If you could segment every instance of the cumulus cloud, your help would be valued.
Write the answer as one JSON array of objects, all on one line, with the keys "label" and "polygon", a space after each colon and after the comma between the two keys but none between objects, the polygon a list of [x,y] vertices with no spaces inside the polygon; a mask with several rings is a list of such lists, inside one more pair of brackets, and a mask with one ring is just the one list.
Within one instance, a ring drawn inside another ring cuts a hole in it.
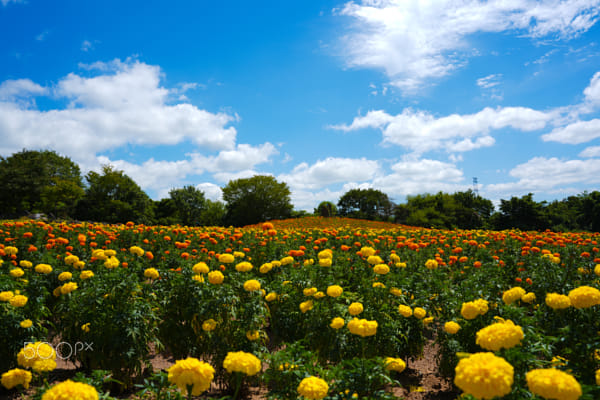
[{"label": "cumulus cloud", "polygon": [[301,190],[322,188],[332,184],[351,181],[365,181],[373,179],[380,172],[380,167],[379,162],[363,158],[359,159],[330,157],[318,161],[312,165],[305,163],[300,163],[288,174],[282,174],[278,178],[288,183],[291,188]]},{"label": "cumulus cloud", "polygon": [[542,135],[542,139],[545,141],[551,141],[569,144],[578,144],[587,142],[596,138],[600,137],[600,119],[594,119],[587,121],[578,121],[568,125],[554,129],[554,130],[547,134]]},{"label": "cumulus cloud", "polygon": [[464,115],[454,114],[438,118],[427,112],[406,109],[400,114],[393,116],[383,111],[370,111],[364,116],[356,117],[351,125],[338,125],[331,128],[347,131],[370,127],[382,129],[383,143],[393,144],[405,147],[416,153],[422,153],[433,150],[446,150],[452,152],[462,152],[493,145],[495,140],[489,135],[490,131],[508,127],[524,131],[532,131],[544,128],[552,118],[552,114],[522,107],[495,108],[486,108],[477,113]]},{"label": "cumulus cloud", "polygon": [[582,157],[587,158],[600,157],[600,146],[590,146],[592,147],[588,147],[581,152],[580,152],[579,156]]},{"label": "cumulus cloud", "polygon": [[[79,160],[94,158],[96,154],[128,144],[141,145],[172,145],[189,141],[197,146],[212,150],[225,150],[234,149],[236,138],[236,129],[228,125],[238,117],[223,113],[212,113],[189,104],[169,104],[168,99],[169,90],[160,85],[161,75],[160,68],[137,61],[124,61],[116,60],[110,63],[98,62],[86,67],[97,75],[89,77],[71,73],[58,81],[51,94],[58,99],[66,99],[69,103],[67,107],[42,111],[11,100],[0,102],[0,135],[6,139],[0,146],[0,152],[4,154],[15,152],[23,148],[50,148]],[[48,94],[46,89],[26,78],[15,81],[5,81],[0,86],[0,92],[5,100],[11,95],[39,96]]]},{"label": "cumulus cloud", "polygon": [[471,0],[460,1],[452,0],[364,0],[348,2],[338,13],[352,18],[354,23],[350,34],[345,37],[345,50],[348,65],[354,67],[375,68],[384,70],[394,86],[410,91],[422,86],[427,79],[444,77],[464,64],[473,50],[468,41],[469,35],[480,33],[495,33],[506,32],[538,39],[557,39],[566,40],[576,37],[591,28],[596,22],[600,11],[600,0],[551,0],[542,2],[535,0],[512,1],[494,0],[487,1]]},{"label": "cumulus cloud", "polygon": [[484,89],[487,89],[492,88],[500,84],[500,79],[502,78],[502,74],[492,74],[485,77],[479,78],[476,82],[478,86]]}]

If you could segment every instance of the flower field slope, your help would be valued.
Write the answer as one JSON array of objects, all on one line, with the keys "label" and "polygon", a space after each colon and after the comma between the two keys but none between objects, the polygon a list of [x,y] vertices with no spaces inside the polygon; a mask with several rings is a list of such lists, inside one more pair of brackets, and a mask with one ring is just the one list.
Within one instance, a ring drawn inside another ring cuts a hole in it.
[{"label": "flower field slope", "polygon": [[[597,233],[438,230],[339,218],[305,218],[270,222],[242,228],[54,223],[34,221],[5,221],[0,227],[0,391],[13,396],[28,388],[48,397],[68,391],[73,398],[109,398],[119,390],[153,398],[180,398],[196,396],[242,398],[248,394],[248,387],[258,387],[269,399],[394,399],[409,360],[419,359],[426,343],[434,337],[439,351],[439,374],[450,379],[466,399],[504,398],[600,399],[600,258]],[[74,362],[81,372],[72,381],[57,382],[56,365],[62,358]],[[177,362],[167,371],[150,371],[150,359],[158,351]]]}]

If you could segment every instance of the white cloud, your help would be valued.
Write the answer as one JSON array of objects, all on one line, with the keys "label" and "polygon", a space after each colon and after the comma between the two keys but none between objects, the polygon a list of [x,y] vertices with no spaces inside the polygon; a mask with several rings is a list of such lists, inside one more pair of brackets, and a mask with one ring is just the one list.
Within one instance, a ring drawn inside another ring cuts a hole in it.
[{"label": "white cloud", "polygon": [[595,104],[600,102],[600,72],[596,72],[592,78],[588,87],[584,90],[584,94],[586,101]]},{"label": "white cloud", "polygon": [[254,170],[248,169],[249,170],[244,170],[232,172],[217,172],[212,175],[217,181],[225,183],[225,184],[233,180],[250,178],[256,175],[274,175],[270,173],[258,172]]},{"label": "white cloud", "polygon": [[502,74],[492,74],[485,77],[479,78],[476,82],[478,86],[484,89],[487,89],[492,88],[499,85],[500,83],[500,79],[502,78]]},{"label": "white cloud", "polygon": [[600,119],[593,119],[588,121],[578,121],[563,127],[557,128],[547,134],[542,135],[542,139],[545,141],[552,141],[569,144],[578,144],[587,142],[596,138],[600,137]]},{"label": "white cloud", "polygon": [[204,193],[206,198],[215,201],[223,201],[222,195],[222,191],[221,187],[212,183],[207,182],[201,183],[196,185],[196,188]]},{"label": "white cloud", "polygon": [[572,185],[583,184],[589,188],[591,184],[600,184],[600,159],[576,160],[563,160],[556,158],[535,157],[523,164],[518,165],[510,171],[510,175],[518,179],[518,181],[505,183],[491,184],[485,187],[486,193],[494,193],[506,196],[510,196],[532,192],[558,193],[562,195],[580,192],[582,190],[575,189]]},{"label": "white cloud", "polygon": [[469,35],[488,32],[493,33],[508,32],[535,38],[571,39],[586,31],[596,23],[600,9],[600,0],[551,0],[542,2],[535,0],[492,0],[483,2],[478,0],[364,0],[360,2],[350,1],[339,12],[354,19],[353,31],[344,39],[348,66],[356,67],[383,69],[395,86],[408,91],[414,90],[432,78],[439,78],[447,75],[464,64],[470,54],[474,52],[468,42]]},{"label": "white cloud", "polygon": [[228,172],[253,169],[256,165],[268,162],[272,156],[280,153],[273,144],[267,142],[263,144],[255,147],[247,144],[240,144],[233,150],[226,150],[222,151],[216,156],[206,157],[199,154],[194,154],[195,163],[199,165],[203,165],[206,170],[210,172]]},{"label": "white cloud", "polygon": [[588,147],[578,154],[581,157],[587,158],[600,157],[600,146],[590,146],[592,147]]},{"label": "white cloud", "polygon": [[48,94],[48,89],[28,79],[18,79],[16,80],[7,80],[1,83],[0,84],[0,101],[12,101],[18,98],[26,98]]},{"label": "white cloud", "polygon": [[[53,93],[58,99],[65,98],[71,102],[68,107],[42,111],[26,107],[14,101],[0,102],[0,136],[5,138],[0,146],[0,153],[7,154],[26,148],[51,148],[78,161],[93,159],[98,153],[128,144],[149,145],[173,145],[188,140],[198,146],[213,150],[229,150],[235,147],[236,129],[227,125],[238,117],[222,113],[212,113],[189,104],[168,104],[167,99],[169,90],[160,85],[161,72],[159,67],[131,60],[124,62],[116,60],[110,63],[93,63],[89,69],[100,73],[92,77],[85,77],[72,73],[58,81]],[[17,81],[5,81],[0,86],[5,94],[15,93],[46,94],[44,88],[26,79]]]},{"label": "white cloud", "polygon": [[370,111],[364,116],[355,117],[351,125],[338,125],[331,128],[347,131],[370,127],[382,129],[383,142],[405,147],[418,154],[433,150],[443,150],[460,152],[493,145],[495,140],[489,135],[490,131],[509,127],[524,131],[531,131],[544,128],[552,118],[552,113],[546,113],[523,107],[507,107],[498,109],[486,108],[477,113],[464,115],[454,114],[448,116],[437,118],[427,112],[404,109],[402,113],[395,116],[391,116],[383,111]]},{"label": "white cloud", "polygon": [[89,52],[88,51],[93,49],[94,47],[92,43],[93,42],[87,41],[89,40],[84,40],[81,45],[81,50],[85,52]]},{"label": "white cloud", "polygon": [[364,158],[358,159],[329,157],[318,161],[312,165],[305,163],[298,164],[289,174],[279,175],[278,179],[287,182],[293,190],[297,189],[301,190],[322,188],[332,184],[351,181],[367,181],[372,179],[380,172],[380,166],[377,161],[369,160]]}]

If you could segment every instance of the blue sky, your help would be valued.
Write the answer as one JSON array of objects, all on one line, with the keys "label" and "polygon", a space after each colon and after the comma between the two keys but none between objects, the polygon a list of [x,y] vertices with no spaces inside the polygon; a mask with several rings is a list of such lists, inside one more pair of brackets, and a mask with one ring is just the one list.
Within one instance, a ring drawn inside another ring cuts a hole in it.
[{"label": "blue sky", "polygon": [[84,1],[0,0],[0,155],[5,157],[23,149],[51,149],[78,162],[84,174],[108,163],[130,175],[153,199],[168,197],[168,190],[194,184],[212,199],[220,199],[220,189],[232,179],[267,173],[290,185],[294,207],[311,211],[321,200],[337,201],[347,190],[358,187],[380,189],[400,204],[410,195],[468,190],[477,176],[479,194],[496,202],[532,192],[536,201],[560,199],[600,187],[600,0],[552,1],[401,0],[216,2],[196,1]]}]

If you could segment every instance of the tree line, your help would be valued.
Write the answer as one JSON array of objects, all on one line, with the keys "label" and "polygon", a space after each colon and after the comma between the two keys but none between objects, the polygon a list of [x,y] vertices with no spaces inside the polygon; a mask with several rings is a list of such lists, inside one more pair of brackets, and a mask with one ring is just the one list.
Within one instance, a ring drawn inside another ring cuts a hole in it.
[{"label": "tree line", "polygon": [[[91,171],[82,177],[79,166],[70,159],[49,150],[39,151],[24,150],[6,157],[0,157],[0,218],[17,218],[25,215],[42,214],[50,218],[115,223],[131,221],[146,224],[199,226],[242,226],[270,220],[311,215],[308,211],[294,211],[289,187],[271,176],[260,175],[231,181],[222,188],[223,202],[207,199],[202,191],[191,185],[171,189],[168,197],[155,202],[129,176],[109,165],[103,165],[100,172]],[[495,210],[493,203],[471,190],[450,194],[443,193],[408,196],[404,204],[395,204],[384,192],[374,189],[351,189],[342,195],[337,203],[322,201],[312,214],[325,217],[337,216],[394,222],[409,225],[445,229],[473,229],[570,230],[600,231],[600,192],[584,193],[548,203],[534,201],[532,194],[500,201],[499,209]]]}]

